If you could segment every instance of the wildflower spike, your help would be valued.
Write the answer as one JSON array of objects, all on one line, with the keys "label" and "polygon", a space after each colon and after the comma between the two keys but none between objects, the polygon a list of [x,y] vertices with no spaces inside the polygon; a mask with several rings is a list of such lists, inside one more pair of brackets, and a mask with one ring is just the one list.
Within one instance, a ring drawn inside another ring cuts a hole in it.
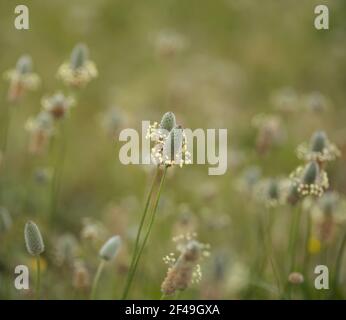
[{"label": "wildflower spike", "polygon": [[113,236],[104,244],[100,250],[99,255],[103,260],[109,261],[115,258],[118,252],[121,245],[121,240],[120,236]]},{"label": "wildflower spike", "polygon": [[38,227],[34,222],[30,221],[28,221],[25,226],[24,235],[25,239],[26,247],[30,255],[37,256],[44,252],[44,244],[41,233]]}]

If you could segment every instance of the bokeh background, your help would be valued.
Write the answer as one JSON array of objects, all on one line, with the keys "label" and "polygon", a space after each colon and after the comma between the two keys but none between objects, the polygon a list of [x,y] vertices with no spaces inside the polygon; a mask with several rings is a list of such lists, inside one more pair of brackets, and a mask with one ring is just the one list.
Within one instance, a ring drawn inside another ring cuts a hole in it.
[{"label": "bokeh background", "polygon": [[[106,267],[99,284],[98,298],[118,299],[123,288],[135,233],[152,174],[152,167],[137,165],[123,166],[118,159],[120,129],[130,127],[140,129],[142,120],[159,121],[165,111],[173,111],[179,123],[188,128],[228,128],[228,170],[224,176],[208,176],[207,165],[192,165],[170,170],[164,188],[157,219],[130,294],[131,298],[152,299],[161,297],[160,286],[168,268],[162,261],[163,256],[175,250],[172,236],[188,231],[196,233],[201,242],[211,244],[210,257],[201,262],[203,279],[183,293],[182,298],[240,299],[245,298],[279,298],[270,268],[258,280],[253,278],[258,260],[265,254],[258,238],[258,216],[265,215],[266,206],[252,198],[251,192],[238,189],[243,170],[255,165],[263,177],[288,176],[301,162],[294,152],[298,144],[309,140],[314,130],[325,130],[330,138],[340,149],[345,148],[346,55],[346,2],[341,0],[325,1],[242,0],[190,1],[127,0],[21,1],[30,9],[30,30],[17,31],[13,25],[15,1],[1,0],[0,5],[0,72],[11,69],[22,54],[30,54],[42,83],[38,90],[28,93],[17,106],[13,106],[6,156],[1,167],[1,206],[10,212],[12,227],[0,234],[0,297],[4,299],[32,299],[32,291],[18,291],[13,288],[14,266],[26,263],[34,273],[35,265],[25,249],[23,230],[26,221],[32,219],[40,226],[46,245],[42,278],[44,299],[80,299],[88,297],[89,285],[79,289],[75,282],[76,260],[92,280],[96,269],[98,249],[109,235],[120,234],[123,239],[123,246],[117,259]],[[54,152],[36,157],[28,153],[29,134],[24,128],[26,120],[39,112],[42,96],[58,91],[69,92],[56,76],[58,67],[69,58],[72,48],[78,43],[86,43],[100,75],[78,93],[78,102],[68,118],[67,146],[57,210],[54,224],[48,223],[50,182],[48,173],[54,162]],[[286,245],[292,211],[291,206],[282,206],[275,209],[274,245],[280,265],[282,279],[287,278]],[[327,166],[331,187],[342,195],[346,192],[345,157]],[[320,263],[323,255],[316,251],[313,255],[307,281],[310,290],[295,289],[295,298],[329,298],[328,294],[313,290],[313,266]],[[271,115],[274,119],[274,128],[269,143],[263,150],[258,144],[261,129],[253,123],[259,114]],[[327,4],[330,12],[330,29],[318,31],[314,27],[314,7],[319,4]],[[341,237],[346,229],[342,226],[332,242],[328,261],[332,270]],[[61,248],[62,238],[73,242],[72,262],[63,263],[58,258],[67,254]],[[0,104],[1,116],[7,105],[8,82],[3,80],[0,85]],[[309,97],[317,97],[317,107],[309,102]]]}]

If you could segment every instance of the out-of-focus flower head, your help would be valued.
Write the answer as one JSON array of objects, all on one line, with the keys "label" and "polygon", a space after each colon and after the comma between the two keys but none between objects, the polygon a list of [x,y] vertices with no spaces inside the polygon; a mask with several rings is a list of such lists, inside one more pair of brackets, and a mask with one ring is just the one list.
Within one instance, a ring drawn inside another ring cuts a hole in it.
[{"label": "out-of-focus flower head", "polygon": [[329,243],[333,240],[337,230],[337,226],[343,224],[346,220],[346,216],[345,212],[346,208],[346,203],[344,199],[339,196],[339,194],[334,191],[328,191],[316,202],[314,202],[311,208],[311,212],[313,221],[314,231],[318,240],[324,243]]},{"label": "out-of-focus flower head", "polygon": [[202,244],[195,239],[195,235],[183,235],[174,238],[174,241],[177,242],[177,250],[181,253],[177,259],[173,253],[172,253],[164,257],[164,262],[169,265],[167,274],[161,286],[161,290],[164,295],[171,295],[179,291],[183,291],[192,283],[200,281],[202,275],[200,266],[198,263],[203,256],[209,256],[209,245]]},{"label": "out-of-focus flower head", "polygon": [[258,182],[255,187],[255,196],[259,201],[264,203],[268,207],[275,207],[281,205],[285,203],[287,186],[287,180],[283,179],[275,178],[271,178],[269,179],[263,179]]},{"label": "out-of-focus flower head", "polygon": [[177,32],[165,30],[158,33],[154,41],[157,54],[161,57],[168,58],[172,57],[176,55],[185,49],[187,45],[187,41],[185,37]]},{"label": "out-of-focus flower head", "polygon": [[115,106],[112,106],[100,115],[100,122],[102,127],[108,135],[109,134],[112,138],[115,137],[125,120],[125,117],[120,108]]},{"label": "out-of-focus flower head", "polygon": [[51,114],[54,119],[57,120],[63,118],[68,113],[71,108],[75,103],[75,102],[74,98],[66,96],[63,93],[59,92],[51,96],[43,97],[41,102],[44,110]]},{"label": "out-of-focus flower head", "polygon": [[53,135],[54,131],[54,127],[53,118],[51,114],[45,111],[41,111],[37,116],[33,118],[29,118],[25,126],[26,130],[29,131],[30,135],[29,152],[33,154],[41,154],[45,149],[49,141],[49,138]]},{"label": "out-of-focus flower head", "polygon": [[65,264],[69,266],[73,266],[73,263],[78,254],[79,248],[79,246],[78,241],[74,235],[70,234],[65,234],[58,238],[58,239],[56,243],[55,253],[56,257],[56,261],[59,266],[60,264],[60,266]]},{"label": "out-of-focus flower head", "polygon": [[104,240],[106,232],[105,227],[101,223],[90,218],[84,218],[82,221],[83,227],[81,233],[81,239],[89,241],[93,244],[97,244],[99,242]]},{"label": "out-of-focus flower head", "polygon": [[274,108],[278,110],[287,113],[297,112],[299,104],[299,100],[298,95],[294,89],[290,87],[284,87],[274,92],[271,97],[271,101],[274,106]]},{"label": "out-of-focus flower head", "polygon": [[72,283],[73,287],[77,290],[86,291],[89,289],[90,285],[90,274],[85,264],[82,260],[77,260],[74,262],[73,273],[73,278]]},{"label": "out-of-focus flower head", "polygon": [[283,141],[284,137],[284,132],[282,126],[280,117],[275,115],[259,114],[252,119],[252,123],[254,127],[258,129],[258,132],[256,140],[256,148],[258,153],[262,155],[267,153],[274,145],[278,145]]},{"label": "out-of-focus flower head", "polygon": [[247,194],[252,194],[253,191],[255,186],[260,179],[262,175],[261,167],[257,166],[250,166],[246,168],[245,168],[238,178],[235,181],[235,188],[240,192]]},{"label": "out-of-focus flower head", "polygon": [[329,100],[321,93],[317,91],[316,91],[305,95],[302,100],[303,100],[303,104],[305,108],[309,111],[316,113],[319,113],[327,111],[330,108],[331,104]]},{"label": "out-of-focus flower head", "polygon": [[326,162],[335,160],[335,158],[340,156],[341,154],[338,148],[334,144],[330,142],[325,132],[323,131],[316,131],[312,136],[309,143],[304,143],[298,146],[297,151],[297,156],[301,159],[307,161],[317,161],[320,165]]},{"label": "out-of-focus flower head", "polygon": [[70,57],[70,61],[64,63],[59,67],[57,75],[66,85],[75,88],[82,88],[87,84],[93,79],[97,77],[98,73],[95,63],[89,59],[89,52],[87,47],[83,44],[77,44],[74,48]]},{"label": "out-of-focus flower head", "polygon": [[22,55],[18,60],[15,68],[7,71],[4,75],[6,80],[7,79],[10,83],[8,94],[8,100],[11,102],[16,102],[22,98],[25,93],[29,90],[34,90],[38,87],[40,83],[40,79],[38,75],[33,72],[33,65],[31,57],[28,55]]}]

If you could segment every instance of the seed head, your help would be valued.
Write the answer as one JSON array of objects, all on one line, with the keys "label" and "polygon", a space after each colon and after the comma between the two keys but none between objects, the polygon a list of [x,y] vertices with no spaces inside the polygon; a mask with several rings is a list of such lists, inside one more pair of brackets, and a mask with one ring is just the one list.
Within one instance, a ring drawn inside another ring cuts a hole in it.
[{"label": "seed head", "polygon": [[97,69],[95,63],[89,59],[88,54],[88,50],[85,45],[79,44],[73,50],[69,61],[65,62],[59,67],[57,75],[65,84],[71,87],[75,88],[79,88],[83,87],[98,75]]},{"label": "seed head", "polygon": [[118,252],[121,245],[121,240],[120,236],[113,236],[103,245],[99,252],[99,256],[104,260],[109,261],[115,258]]},{"label": "seed head", "polygon": [[160,123],[160,128],[167,130],[169,133],[175,126],[176,128],[176,121],[174,113],[170,112],[168,112],[163,115],[163,116]]},{"label": "seed head", "polygon": [[198,282],[201,278],[201,271],[200,266],[198,263],[201,258],[208,255],[210,251],[206,251],[207,246],[195,240],[193,235],[178,236],[173,240],[179,242],[177,247],[180,252],[180,256],[176,259],[173,253],[163,258],[166,264],[170,265],[166,277],[161,286],[161,291],[166,295],[171,295],[180,290],[185,290],[192,282]]},{"label": "seed head", "polygon": [[301,159],[307,161],[315,161],[321,164],[325,162],[331,161],[340,156],[341,154],[338,148],[334,144],[330,142],[325,132],[323,131],[316,131],[312,136],[309,143],[303,143],[297,147],[297,156]]},{"label": "seed head", "polygon": [[21,99],[28,90],[35,90],[38,86],[40,82],[40,78],[37,74],[33,72],[33,66],[31,57],[27,55],[22,55],[18,60],[16,64],[15,68],[12,69],[5,72],[4,77],[8,80],[10,84],[8,92],[8,100],[11,102],[16,102]]},{"label": "seed head", "polygon": [[66,115],[66,114],[74,104],[75,100],[71,97],[67,97],[63,94],[59,92],[49,97],[44,97],[41,102],[44,110],[51,114],[53,118],[57,120],[60,119]]},{"label": "seed head", "polygon": [[43,241],[42,236],[38,227],[34,222],[30,221],[28,221],[25,226],[24,234],[26,247],[30,255],[37,256],[44,252],[44,245]]},{"label": "seed head", "polygon": [[313,195],[317,196],[321,196],[326,189],[328,189],[329,185],[328,177],[325,171],[319,168],[318,164],[314,161],[310,161],[305,167],[299,167],[291,174],[291,178],[293,183],[293,188],[297,188],[298,193],[302,196]]}]

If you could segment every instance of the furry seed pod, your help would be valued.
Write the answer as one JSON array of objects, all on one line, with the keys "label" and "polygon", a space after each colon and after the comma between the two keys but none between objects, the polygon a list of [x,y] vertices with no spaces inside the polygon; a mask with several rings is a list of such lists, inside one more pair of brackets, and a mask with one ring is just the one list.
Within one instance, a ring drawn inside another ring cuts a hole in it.
[{"label": "furry seed pod", "polygon": [[174,113],[170,112],[168,112],[163,115],[163,116],[160,123],[160,128],[163,129],[167,130],[169,133],[175,126],[176,128],[176,121]]},{"label": "furry seed pod", "polygon": [[43,241],[42,236],[38,227],[34,222],[30,221],[28,221],[25,226],[24,234],[26,247],[30,255],[37,256],[44,252],[44,245]]},{"label": "furry seed pod", "polygon": [[121,245],[121,240],[120,236],[113,236],[103,245],[99,252],[99,256],[104,260],[109,261],[115,258],[118,252]]}]

